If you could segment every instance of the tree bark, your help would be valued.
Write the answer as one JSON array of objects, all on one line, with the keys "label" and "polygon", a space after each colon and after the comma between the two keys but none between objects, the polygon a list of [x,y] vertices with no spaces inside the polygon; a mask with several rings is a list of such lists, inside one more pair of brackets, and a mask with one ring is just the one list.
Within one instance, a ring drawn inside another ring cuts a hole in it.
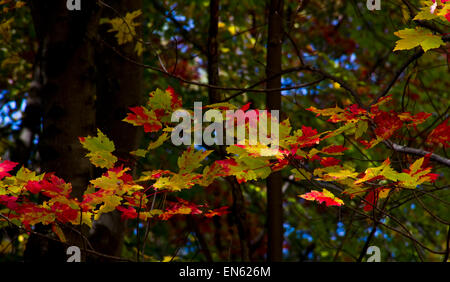
[{"label": "tree bark", "polygon": [[[244,262],[250,260],[249,248],[250,244],[249,229],[247,222],[245,209],[244,198],[241,187],[234,177],[228,177],[227,181],[231,187],[233,200],[232,211],[233,217],[239,234],[241,251],[241,258]],[[207,51],[208,59],[208,84],[217,86],[220,84],[219,73],[219,49],[217,35],[218,37],[219,11],[219,0],[210,0],[210,15],[208,39],[208,53]],[[216,89],[209,88],[209,99],[211,103],[217,103],[222,100],[222,96],[218,90]],[[222,157],[225,157],[226,153],[224,146],[219,146],[219,152]]]},{"label": "tree bark", "polygon": [[[108,47],[100,42],[96,49],[96,64],[98,71],[97,83],[96,120],[97,127],[113,141],[116,149],[114,153],[119,159],[119,163],[129,166],[134,165],[126,161],[132,159],[129,153],[137,149],[140,129],[122,121],[131,107],[141,105],[143,94],[143,69],[120,56],[108,46],[116,46],[120,53],[135,61],[142,62],[142,56],[138,56],[135,50],[136,41],[117,47],[117,40],[113,34],[108,32],[110,25],[102,25],[99,30],[99,37],[107,43]],[[114,256],[120,256],[126,224],[118,212],[113,212],[102,215],[99,221],[95,222],[94,227],[89,237],[94,248],[99,252]],[[127,12],[131,12],[142,8],[142,0],[116,0],[107,2],[113,9],[106,7],[102,9],[101,18],[114,18],[125,16]],[[136,28],[137,38],[141,39],[141,28]]]},{"label": "tree bark", "polygon": [[[210,0],[210,19],[209,23],[208,44],[208,64],[207,68],[208,72],[208,78],[209,84],[214,85],[219,85],[219,62],[218,43],[217,38],[218,34],[219,12],[219,0]],[[212,103],[216,103],[221,101],[221,97],[220,92],[216,89],[210,88],[208,89],[209,95],[209,99]]]},{"label": "tree bark", "polygon": [[[53,172],[59,177],[72,184],[72,195],[77,198],[81,197],[92,174],[92,168],[88,160],[84,157],[86,153],[79,142],[78,137],[95,133],[95,98],[96,92],[95,73],[94,48],[92,39],[96,32],[98,21],[98,11],[95,1],[82,0],[82,11],[69,11],[66,6],[66,1],[54,0],[32,0],[30,4],[35,29],[39,43],[39,51],[35,77],[38,86],[36,92],[42,103],[42,130],[39,143],[39,151],[41,162],[41,168],[43,172]],[[53,257],[52,251],[44,246],[44,241],[36,239],[28,242],[26,255],[29,260],[40,260]],[[66,257],[58,248],[56,258]],[[43,257],[43,253],[48,252],[47,257]]]},{"label": "tree bark", "polygon": [[[282,186],[282,178],[280,172],[275,172],[270,175],[267,180],[267,202],[268,224],[268,254],[267,259],[270,261],[282,261],[283,231]],[[266,69],[266,77],[272,77],[281,71],[282,42],[283,34],[283,0],[271,0],[269,5],[268,22],[267,62]],[[275,92],[267,92],[266,98],[267,110],[281,110],[281,91]],[[281,88],[281,75],[267,81],[266,89],[276,89]]]}]

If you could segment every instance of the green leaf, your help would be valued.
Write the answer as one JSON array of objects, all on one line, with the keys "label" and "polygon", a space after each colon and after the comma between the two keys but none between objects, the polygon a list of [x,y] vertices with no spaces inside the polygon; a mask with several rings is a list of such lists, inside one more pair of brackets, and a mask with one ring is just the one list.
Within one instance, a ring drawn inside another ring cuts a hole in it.
[{"label": "green leaf", "polygon": [[425,29],[421,28],[415,29],[406,29],[398,31],[393,34],[401,38],[401,39],[396,42],[396,46],[394,51],[401,50],[408,50],[420,45],[423,49],[425,53],[426,52],[431,49],[437,48],[444,44],[440,36],[434,35],[429,31]]},{"label": "green leaf", "polygon": [[169,133],[164,133],[154,142],[150,143],[147,149],[148,151],[153,150],[161,146],[166,141],[171,137],[167,134]]},{"label": "green leaf", "polygon": [[365,121],[359,121],[356,126],[355,137],[355,139],[358,139],[367,131],[368,127],[368,123]]},{"label": "green leaf", "polygon": [[201,161],[202,161],[213,151],[195,151],[194,147],[189,147],[188,149],[184,151],[182,155],[179,158],[177,164],[178,162],[179,170],[180,174],[191,173],[196,169],[200,167],[201,165]]},{"label": "green leaf", "polygon": [[299,168],[300,169],[292,169],[291,172],[294,173],[295,179],[296,181],[305,180],[310,180],[312,177],[311,173],[303,169]]},{"label": "green leaf", "polygon": [[430,8],[431,7],[422,7],[420,12],[415,16],[413,20],[429,20],[433,19],[438,18],[438,16],[434,14],[431,13]]},{"label": "green leaf", "polygon": [[93,137],[89,136],[85,138],[80,138],[80,141],[84,148],[90,152],[86,156],[90,158],[91,163],[98,167],[104,168],[111,169],[117,161],[117,159],[112,153],[115,149],[114,143],[110,140],[98,129],[97,137]]},{"label": "green leaf", "polygon": [[138,150],[130,152],[130,154],[140,157],[145,157],[148,152],[147,150],[142,149],[138,149]]}]

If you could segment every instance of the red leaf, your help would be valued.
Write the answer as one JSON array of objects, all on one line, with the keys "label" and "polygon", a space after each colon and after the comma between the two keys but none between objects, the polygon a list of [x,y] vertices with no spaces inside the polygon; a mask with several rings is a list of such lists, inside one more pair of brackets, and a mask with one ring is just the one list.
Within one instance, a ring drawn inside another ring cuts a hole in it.
[{"label": "red leaf", "polygon": [[335,145],[333,146],[332,146],[322,149],[322,152],[327,153],[333,154],[334,153],[340,153],[349,149],[341,145]]},{"label": "red leaf", "polygon": [[123,218],[121,219],[133,219],[137,218],[138,215],[136,210],[132,207],[124,208],[126,207],[121,206],[117,206],[116,209],[122,213],[121,217]]},{"label": "red leaf", "polygon": [[11,210],[15,210],[18,208],[18,204],[16,202],[18,198],[13,196],[9,196],[4,195],[0,196],[0,204],[1,204],[5,206],[9,209]]},{"label": "red leaf", "polygon": [[12,171],[18,164],[18,163],[13,162],[6,160],[1,163],[0,164],[0,179],[3,179],[4,177],[11,176],[8,172]]},{"label": "red leaf", "polygon": [[252,103],[250,102],[240,108],[242,111],[247,112],[245,111],[249,110],[250,107]]},{"label": "red leaf", "polygon": [[447,119],[435,128],[429,135],[426,142],[429,144],[432,144],[437,145],[441,144],[446,148],[450,147],[450,119]]},{"label": "red leaf", "polygon": [[229,211],[227,206],[226,206],[210,211],[209,212],[204,214],[206,217],[210,218],[216,216],[221,216],[229,213],[231,211]]},{"label": "red leaf", "polygon": [[338,165],[340,162],[340,160],[338,159],[336,159],[332,157],[326,157],[328,158],[323,158],[320,163],[321,163],[322,166],[327,167]]},{"label": "red leaf", "polygon": [[317,201],[320,203],[324,202],[328,208],[328,206],[340,206],[344,204],[342,200],[337,197],[335,197],[332,193],[325,189],[324,188],[322,192],[321,192],[314,190],[309,193],[304,194],[299,196],[302,198],[311,201]]}]

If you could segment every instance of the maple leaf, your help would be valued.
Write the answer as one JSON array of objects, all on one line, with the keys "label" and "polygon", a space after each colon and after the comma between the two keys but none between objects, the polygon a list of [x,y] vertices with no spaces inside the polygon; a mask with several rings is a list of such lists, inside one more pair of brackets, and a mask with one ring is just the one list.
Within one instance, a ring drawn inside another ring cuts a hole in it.
[{"label": "maple leaf", "polygon": [[373,119],[376,124],[375,133],[377,136],[377,141],[384,140],[389,138],[398,130],[403,127],[403,123],[399,116],[395,112],[391,111],[392,112],[379,111]]},{"label": "maple leaf", "polygon": [[202,177],[198,184],[202,186],[206,187],[213,183],[216,178],[220,177],[229,176],[223,171],[223,167],[216,161],[210,166],[206,166],[203,171]]},{"label": "maple leaf", "polygon": [[121,206],[117,206],[116,209],[122,213],[122,219],[133,219],[137,218],[138,214],[135,208],[131,207],[126,208],[126,207]]},{"label": "maple leaf", "polygon": [[239,108],[234,105],[230,103],[224,102],[220,103],[217,103],[205,106],[203,107],[206,109],[212,109],[227,110],[236,110]]},{"label": "maple leaf", "polygon": [[446,148],[450,147],[450,119],[446,119],[446,120],[437,126],[428,136],[426,142],[429,144],[433,144],[437,145],[441,144]]},{"label": "maple leaf", "polygon": [[152,132],[156,132],[162,129],[162,125],[160,121],[158,120],[155,112],[147,109],[148,108],[142,107],[133,107],[129,109],[134,113],[128,113],[127,117],[122,121],[124,121],[129,123],[135,126],[143,126],[146,133]]},{"label": "maple leaf", "polygon": [[314,170],[314,175],[321,178],[322,179],[328,181],[340,181],[348,179],[353,179],[357,177],[359,173],[355,172],[353,168],[344,168],[337,166],[330,166],[332,167],[318,168]]},{"label": "maple leaf", "polygon": [[190,173],[197,169],[197,168],[201,166],[201,161],[203,161],[208,155],[212,153],[212,151],[196,151],[193,146],[188,148],[188,149],[183,152],[183,153],[179,158],[177,162],[179,169],[179,173],[185,174],[186,173]]},{"label": "maple leaf", "polygon": [[305,180],[310,180],[312,177],[311,173],[301,168],[295,168],[297,169],[292,169],[291,172],[295,174],[294,175],[296,181]]},{"label": "maple leaf", "polygon": [[223,207],[209,211],[204,214],[205,217],[210,218],[216,216],[221,216],[230,213],[229,208],[227,206],[223,206]]},{"label": "maple leaf", "polygon": [[158,138],[155,142],[151,142],[148,147],[147,149],[148,151],[153,150],[161,146],[166,141],[171,138],[170,137],[168,134],[169,133],[163,133],[162,135],[158,137]]},{"label": "maple leaf", "polygon": [[366,203],[363,209],[367,212],[373,210],[377,205],[379,199],[386,198],[389,193],[390,189],[384,187],[380,187],[378,188],[373,189],[366,195],[365,199]]},{"label": "maple leaf", "polygon": [[247,146],[234,145],[227,148],[227,152],[233,155],[233,159],[235,160],[235,164],[227,167],[230,169],[230,175],[234,175],[237,179],[239,183],[242,183],[250,180],[263,179],[269,176],[271,172],[270,163],[269,161],[270,157],[258,157],[253,154],[247,150]]},{"label": "maple leaf", "polygon": [[[446,20],[450,22],[450,2],[447,0],[441,0],[442,5],[437,6],[437,2],[433,1],[435,7],[433,13],[440,17],[442,17],[446,19]],[[439,9],[435,9],[438,7],[439,7]]]},{"label": "maple leaf", "polygon": [[201,206],[198,206],[193,203],[187,201],[180,198],[177,198],[178,202],[174,203],[172,202],[164,213],[159,216],[163,220],[167,220],[176,215],[200,214],[204,213],[198,208]]},{"label": "maple leaf", "polygon": [[342,151],[343,152],[349,149],[341,145],[332,145],[327,147],[326,147],[320,150],[322,151],[319,152],[325,153],[331,155],[342,155]]},{"label": "maple leaf", "polygon": [[102,24],[107,23],[111,24],[111,29],[108,30],[108,32],[116,32],[116,36],[119,46],[133,41],[134,36],[136,36],[136,27],[140,25],[140,23],[134,21],[142,14],[142,10],[137,10],[130,13],[129,12],[123,17],[119,17],[111,19],[102,19],[101,22]]},{"label": "maple leaf", "polygon": [[370,168],[366,169],[365,173],[363,177],[355,181],[354,184],[359,184],[370,180],[374,180],[376,178],[383,178],[389,179],[393,181],[397,181],[398,179],[398,173],[391,168],[390,165],[390,160],[388,157],[382,164],[382,165],[378,167]]},{"label": "maple leaf", "polygon": [[410,122],[409,126],[414,126],[414,127],[426,121],[432,114],[428,113],[421,112],[413,116],[409,112],[405,112],[398,115],[399,119],[405,122]]},{"label": "maple leaf", "polygon": [[12,210],[16,210],[19,206],[17,203],[18,197],[12,196],[0,195],[0,204],[1,204],[5,206],[9,209]]},{"label": "maple leaf", "polygon": [[339,164],[340,162],[340,160],[338,159],[336,159],[332,157],[326,157],[328,158],[323,158],[320,163],[322,166],[326,167],[335,166]]},{"label": "maple leaf", "polygon": [[132,181],[131,176],[126,174],[129,168],[118,168],[116,169],[111,169],[100,177],[96,179],[90,181],[94,186],[102,189],[108,191],[113,192],[119,195],[122,195],[126,193],[132,193],[143,189],[143,186],[137,185]]},{"label": "maple leaf", "polygon": [[60,202],[56,202],[51,205],[51,210],[55,215],[58,220],[63,223],[65,223],[69,222],[75,224],[79,223],[79,218],[80,220],[79,213],[79,209],[75,208],[75,209],[66,204]]},{"label": "maple leaf", "polygon": [[425,53],[426,52],[431,49],[437,48],[444,44],[440,36],[435,35],[427,29],[422,28],[418,28],[414,29],[406,29],[398,31],[393,34],[401,38],[401,39],[396,42],[396,46],[393,51],[400,50],[408,50],[420,45],[423,49]]},{"label": "maple leaf", "polygon": [[0,179],[2,179],[7,176],[12,176],[8,173],[11,171],[19,164],[14,162],[13,162],[6,160],[1,163],[0,164]]},{"label": "maple leaf", "polygon": [[156,90],[150,93],[149,98],[147,102],[147,106],[150,111],[154,112],[157,120],[163,123],[167,123],[171,122],[171,114],[182,106],[182,102],[181,98],[175,92],[171,87],[164,91],[160,89],[156,89]]},{"label": "maple leaf", "polygon": [[320,203],[324,202],[328,208],[328,206],[340,206],[344,205],[344,202],[326,189],[322,189],[324,190],[321,192],[314,190],[313,190],[309,193],[304,194],[298,196],[306,200],[312,201],[316,201]]},{"label": "maple leaf", "polygon": [[118,206],[121,204],[122,198],[116,195],[111,195],[103,198],[103,201],[104,203],[99,209],[96,213],[94,219],[97,220],[100,218],[101,214],[108,213],[115,210],[117,206]]},{"label": "maple leaf", "polygon": [[66,183],[63,179],[59,178],[52,173],[47,173],[42,180],[37,181],[33,180],[28,181],[25,187],[27,190],[33,194],[41,193],[46,196],[50,198],[61,196],[69,197],[72,190],[72,187],[70,183]]},{"label": "maple leaf", "polygon": [[149,151],[153,150],[159,147],[164,144],[164,142],[171,138],[170,137],[168,134],[169,133],[162,133],[164,134],[160,135],[156,141],[152,142],[148,145],[147,149],[139,149],[135,151],[130,152],[130,154],[140,157],[145,157]]},{"label": "maple leaf", "polygon": [[431,173],[431,167],[427,167],[428,161],[431,154],[417,160],[412,164],[411,164],[409,168],[399,175],[398,180],[400,185],[406,188],[412,189],[425,182],[432,182],[437,179],[438,175]]},{"label": "maple leaf", "polygon": [[143,172],[141,177],[134,182],[140,183],[138,182],[143,182],[151,180],[156,180],[165,175],[174,174],[170,171],[166,170],[156,170],[152,171],[147,171]]},{"label": "maple leaf", "polygon": [[185,173],[183,174],[175,174],[169,177],[162,177],[157,180],[152,186],[156,189],[165,189],[171,191],[179,191],[183,189],[188,189],[197,184],[197,181],[202,178],[202,174],[189,173]]},{"label": "maple leaf", "polygon": [[84,148],[90,152],[86,156],[90,158],[91,163],[98,167],[105,168],[112,168],[117,161],[117,159],[112,153],[115,149],[114,143],[111,141],[98,129],[97,132],[97,136],[93,137],[89,136],[85,138],[81,137],[80,141]]},{"label": "maple leaf", "polygon": [[368,127],[368,122],[363,120],[360,120],[356,125],[355,135],[355,139],[358,139],[367,131]]},{"label": "maple leaf", "polygon": [[414,18],[413,20],[429,20],[434,19],[439,17],[438,15],[434,14],[437,7],[437,3],[435,2],[432,6],[431,3],[426,3],[427,6],[422,7],[420,11]]}]

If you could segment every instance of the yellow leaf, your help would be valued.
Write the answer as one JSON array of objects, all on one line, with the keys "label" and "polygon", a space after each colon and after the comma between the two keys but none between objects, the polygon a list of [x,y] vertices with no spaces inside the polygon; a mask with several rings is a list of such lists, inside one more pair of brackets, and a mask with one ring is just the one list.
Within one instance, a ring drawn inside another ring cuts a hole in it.
[{"label": "yellow leaf", "polygon": [[125,17],[120,17],[114,18],[110,20],[106,19],[102,19],[101,23],[109,23],[112,27],[107,32],[115,32],[117,40],[119,45],[123,45],[129,42],[132,42],[136,34],[136,27],[140,25],[140,23],[135,22],[136,18],[142,14],[142,10],[137,10],[130,13],[126,13]]},{"label": "yellow leaf", "polygon": [[399,50],[406,50],[411,49],[417,46],[421,46],[425,52],[431,49],[437,48],[444,44],[440,36],[432,34],[429,30],[422,28],[418,28],[414,29],[406,29],[398,31],[393,34],[401,38],[401,39],[396,42],[396,46],[394,51]]}]

